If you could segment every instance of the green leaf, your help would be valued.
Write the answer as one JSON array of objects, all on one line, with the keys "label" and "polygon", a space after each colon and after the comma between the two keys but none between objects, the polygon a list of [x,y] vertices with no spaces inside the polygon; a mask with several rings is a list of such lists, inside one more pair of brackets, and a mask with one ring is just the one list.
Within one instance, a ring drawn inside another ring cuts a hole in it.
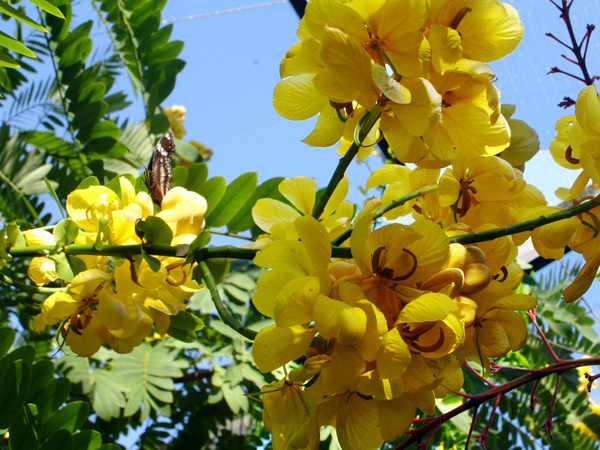
[{"label": "green leaf", "polygon": [[265,198],[280,199],[281,195],[278,188],[279,184],[286,178],[283,177],[276,177],[265,181],[261,185],[256,188],[250,197],[233,218],[227,223],[227,227],[230,232],[235,233],[247,230],[251,228],[255,225],[251,212],[253,207],[259,199]]},{"label": "green leaf", "polygon": [[0,380],[0,429],[5,429],[10,427],[17,414],[24,404],[27,398],[30,386],[31,376],[31,369],[29,363],[23,360],[17,360],[9,367]]},{"label": "green leaf", "polygon": [[43,440],[59,429],[64,429],[69,431],[72,433],[80,429],[83,424],[87,421],[89,413],[89,405],[85,402],[77,401],[68,404],[53,414],[49,419],[45,421],[43,431]]},{"label": "green leaf", "polygon": [[224,383],[221,387],[225,400],[232,412],[236,415],[240,413],[240,410],[245,411],[249,409],[248,399],[245,393],[242,388],[238,385],[232,387],[229,383]]},{"label": "green leaf", "polygon": [[92,430],[83,430],[79,432],[72,435],[73,441],[73,450],[99,450],[102,446],[102,435],[98,431]]},{"label": "green leaf", "polygon": [[188,172],[187,168],[182,166],[178,166],[178,167],[173,168],[172,188],[178,186],[183,187],[187,181],[188,176]]},{"label": "green leaf", "polygon": [[18,360],[26,360],[31,366],[36,358],[36,352],[34,347],[30,345],[26,345],[17,348],[0,360],[0,377],[4,375],[4,374],[13,363]]},{"label": "green leaf", "polygon": [[0,329],[0,358],[4,357],[13,344],[15,337],[15,332],[12,328],[4,327]]},{"label": "green leaf", "polygon": [[150,132],[157,135],[161,135],[166,132],[169,128],[170,124],[169,120],[162,112],[153,116],[150,121]]},{"label": "green leaf", "polygon": [[42,419],[38,412],[36,405],[32,404],[28,404],[23,406],[17,415],[10,429],[9,438],[9,446],[10,450],[36,450],[39,448],[40,436],[42,429]]},{"label": "green leaf", "polygon": [[23,44],[19,41],[4,33],[0,31],[0,46],[4,47],[15,52],[32,58],[37,59],[34,53]]},{"label": "green leaf", "polygon": [[109,421],[113,418],[118,418],[121,414],[121,409],[125,408],[126,404],[125,393],[130,391],[129,385],[126,379],[114,371],[97,368],[92,371],[93,385],[93,393],[92,404],[95,412],[105,421]]},{"label": "green leaf", "polygon": [[198,163],[202,163],[203,159],[201,155],[198,151],[198,149],[188,142],[176,139],[176,144],[177,154],[184,159],[191,162]]},{"label": "green leaf", "polygon": [[240,210],[251,196],[256,186],[257,176],[256,172],[249,172],[241,175],[230,183],[227,187],[224,195],[218,205],[218,209],[214,209],[214,213],[207,213],[205,216],[208,226],[217,228],[226,225]]},{"label": "green leaf", "polygon": [[51,435],[45,440],[39,448],[42,450],[73,450],[73,438],[70,432],[65,429],[58,429]]},{"label": "green leaf", "polygon": [[93,176],[92,176],[85,178],[77,187],[78,190],[82,190],[92,186],[99,186],[100,184],[97,178]]},{"label": "green leaf", "polygon": [[79,258],[75,256],[71,255],[67,255],[64,253],[58,253],[55,257],[55,262],[56,272],[59,277],[65,281],[71,282],[76,275],[86,270],[87,268],[85,262]]},{"label": "green leaf", "polygon": [[211,238],[211,234],[206,231],[202,231],[190,244],[186,257],[181,267],[187,266],[186,265],[194,262],[196,255],[197,251],[205,247],[210,242]]},{"label": "green leaf", "polygon": [[55,6],[46,0],[29,0],[29,1],[37,6],[44,11],[57,17],[62,19],[66,19],[65,18],[61,11]]},{"label": "green leaf", "polygon": [[229,271],[229,260],[225,258],[212,258],[205,261],[214,279],[216,284],[220,284],[225,278]]},{"label": "green leaf", "polygon": [[202,195],[202,187],[206,181],[208,176],[208,169],[206,165],[202,163],[193,165],[187,169],[188,171],[188,176],[184,187],[188,190],[198,193]]},{"label": "green leaf", "polygon": [[[114,371],[125,377],[133,389],[128,394],[128,399],[126,408],[124,412],[124,417],[130,417],[140,410],[140,406],[143,405],[140,421],[144,420],[150,413],[150,409],[160,410],[168,413],[170,408],[157,404],[148,388],[149,383],[153,385],[153,390],[158,389],[171,391],[173,384],[171,379],[183,376],[183,372],[177,367],[175,360],[176,355],[164,346],[166,342],[162,341],[154,347],[144,342],[134,349],[132,353],[124,355],[118,355],[113,361]],[[161,386],[170,386],[171,388],[165,389]]]},{"label": "green leaf", "polygon": [[101,120],[94,124],[93,127],[80,130],[77,135],[77,138],[82,142],[87,142],[95,140],[99,140],[105,138],[112,138],[113,141],[117,139],[120,133],[120,129],[117,125],[110,121],[106,120]]},{"label": "green leaf", "polygon": [[212,178],[208,180],[203,184],[201,189],[199,193],[206,199],[208,205],[206,215],[205,213],[205,218],[212,212],[219,203],[224,195],[227,188],[226,181],[224,177],[218,176]]},{"label": "green leaf", "polygon": [[182,342],[188,343],[192,343],[197,341],[197,334],[193,331],[189,330],[185,330],[174,328],[169,327],[167,332],[169,336]]},{"label": "green leaf", "polygon": [[[178,315],[170,316],[170,326],[169,330],[173,328],[184,330],[199,331],[205,327],[204,322],[200,318],[195,315],[185,311],[179,311]],[[167,333],[170,334],[170,332]]]},{"label": "green leaf", "polygon": [[61,248],[73,242],[79,233],[79,227],[73,220],[69,219],[63,219],[54,227],[53,234],[56,244],[57,248]]},{"label": "green leaf", "polygon": [[28,25],[36,29],[45,33],[49,33],[46,29],[39,25],[20,11],[12,7],[8,4],[0,1],[0,12],[12,17],[19,21]]},{"label": "green leaf", "polygon": [[[19,68],[20,66],[17,61],[7,54],[1,51],[0,52],[0,66],[11,68]],[[0,1],[0,5],[4,4]]]},{"label": "green leaf", "polygon": [[171,245],[173,238],[173,233],[170,227],[159,217],[150,216],[143,220],[139,220],[136,224],[136,230],[140,232],[139,236],[145,240],[148,244],[159,245]]},{"label": "green leaf", "polygon": [[53,379],[46,388],[31,398],[31,402],[36,404],[42,417],[46,418],[59,409],[59,408],[67,399],[70,393],[71,384],[68,379],[62,377]]},{"label": "green leaf", "polygon": [[36,403],[32,400],[39,395],[43,390],[47,388],[49,384],[53,379],[55,368],[51,360],[41,360],[32,365],[31,372],[31,386],[29,391],[28,400],[29,403]]},{"label": "green leaf", "polygon": [[161,267],[161,263],[158,259],[147,253],[143,246],[141,248],[141,253],[142,257],[146,262],[151,270],[155,273],[159,271]]}]

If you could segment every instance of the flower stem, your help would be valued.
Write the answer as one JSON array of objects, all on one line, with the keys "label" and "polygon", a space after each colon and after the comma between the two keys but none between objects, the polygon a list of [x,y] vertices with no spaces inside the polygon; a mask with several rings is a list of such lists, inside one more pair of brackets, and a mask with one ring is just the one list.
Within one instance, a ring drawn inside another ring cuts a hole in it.
[{"label": "flower stem", "polygon": [[34,293],[48,294],[52,294],[58,292],[65,292],[67,288],[50,288],[34,286],[30,285],[14,280],[6,275],[0,272],[0,281],[6,284],[17,288],[23,291]]},{"label": "flower stem", "polygon": [[589,200],[567,208],[561,211],[547,215],[543,215],[533,219],[507,226],[479,232],[474,232],[449,238],[452,243],[459,243],[465,245],[488,241],[501,237],[527,231],[532,231],[537,228],[547,224],[570,218],[586,212],[600,205],[600,195]]},{"label": "flower stem", "polygon": [[381,115],[381,107],[377,104],[367,112],[361,121],[355,135],[355,140],[346,153],[340,160],[327,186],[325,191],[319,200],[312,213],[312,216],[319,219],[333,193],[342,179],[349,165],[360,149],[362,143],[368,135],[375,124]]},{"label": "flower stem", "polygon": [[201,271],[203,282],[209,290],[214,304],[221,319],[228,326],[241,335],[252,341],[258,333],[245,327],[231,314],[224,304],[220,296],[214,279],[206,262],[202,260],[198,260],[198,264]]},{"label": "flower stem", "polygon": [[[437,184],[434,185],[426,186],[410,193],[404,195],[392,201],[375,211],[373,215],[374,220],[378,219],[390,210],[403,205],[407,202],[418,197],[421,197],[437,190],[438,186]],[[335,239],[332,241],[332,245],[337,246],[341,245],[351,236],[353,227],[351,227]]]}]

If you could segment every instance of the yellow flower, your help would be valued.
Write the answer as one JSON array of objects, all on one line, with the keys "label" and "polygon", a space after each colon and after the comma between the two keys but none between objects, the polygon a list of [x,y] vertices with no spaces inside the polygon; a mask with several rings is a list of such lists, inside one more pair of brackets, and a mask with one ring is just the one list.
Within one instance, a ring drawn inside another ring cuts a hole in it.
[{"label": "yellow flower", "polygon": [[489,368],[488,358],[492,358],[502,356],[511,350],[516,352],[523,346],[527,338],[527,326],[524,318],[514,310],[526,311],[532,309],[537,305],[537,301],[531,296],[523,294],[514,294],[508,287],[493,279],[487,288],[468,296],[477,303],[476,314],[473,325],[467,328],[465,342],[455,353],[460,357],[468,357]]},{"label": "yellow flower", "polygon": [[166,194],[161,205],[161,211],[156,216],[161,218],[170,226],[173,231],[174,235],[180,235],[189,234],[198,235],[204,228],[205,223],[204,216],[207,210],[207,201],[199,194],[185,189],[181,187],[175,187]]},{"label": "yellow flower", "polygon": [[108,284],[112,280],[110,275],[98,269],[90,269],[76,275],[68,287],[67,292],[58,292],[53,294],[44,301],[41,311],[34,319],[34,330],[43,331],[45,326],[56,324],[68,319],[68,333],[65,341],[73,350],[81,356],[90,356],[96,352],[102,344],[111,342],[115,337],[123,339],[130,338],[137,332],[142,320],[142,315],[140,309],[131,295],[121,295],[113,293]]},{"label": "yellow flower", "polygon": [[539,138],[535,130],[521,120],[511,118],[517,108],[513,105],[502,104],[501,108],[501,112],[507,121],[511,132],[511,143],[499,156],[510,163],[514,167],[524,171],[525,163],[531,159],[539,151],[540,145]]},{"label": "yellow flower", "polygon": [[472,0],[468,1],[454,0],[432,0],[431,5],[431,19],[428,37],[432,51],[432,64],[438,72],[454,69],[461,58],[487,62],[502,58],[514,50],[522,38],[523,26],[515,9],[509,3],[502,3],[496,0]]},{"label": "yellow flower", "polygon": [[600,183],[600,127],[598,123],[600,119],[600,98],[597,93],[595,85],[591,85],[581,90],[578,96],[575,107],[575,116],[567,116],[559,120],[556,124],[557,136],[550,144],[550,151],[556,162],[562,166],[571,169],[583,169],[582,173],[578,176],[571,188],[560,188],[556,191],[556,195],[563,200],[571,200],[583,192],[589,180],[593,180],[595,187]]},{"label": "yellow flower", "polygon": [[209,161],[211,159],[214,152],[213,151],[210,147],[205,146],[205,145],[194,140],[191,140],[189,143],[194,147],[195,147],[202,158],[205,162]]},{"label": "yellow flower", "polygon": [[[28,275],[37,286],[42,286],[58,279],[58,275],[56,273],[56,268],[55,261],[51,258],[43,256],[43,257],[33,257],[28,268]],[[37,229],[39,230],[28,230],[23,233],[27,246],[52,246],[56,245],[53,235],[47,231]]]},{"label": "yellow flower", "polygon": [[175,138],[180,139],[187,133],[182,123],[185,119],[186,108],[178,105],[173,106],[168,108],[163,108],[163,112],[167,117],[170,123],[170,127],[172,130]]},{"label": "yellow flower", "polygon": [[[255,222],[260,228],[269,233],[275,240],[284,239],[297,239],[298,235],[294,226],[295,220],[303,216],[311,216],[315,203],[317,190],[315,179],[303,176],[298,176],[284,180],[279,186],[279,192],[293,205],[291,206],[278,200],[270,199],[259,199],[251,211]],[[330,241],[350,227],[350,219],[354,213],[354,205],[344,199],[348,191],[348,179],[345,175],[327,203],[323,212],[319,218],[328,231]]]}]

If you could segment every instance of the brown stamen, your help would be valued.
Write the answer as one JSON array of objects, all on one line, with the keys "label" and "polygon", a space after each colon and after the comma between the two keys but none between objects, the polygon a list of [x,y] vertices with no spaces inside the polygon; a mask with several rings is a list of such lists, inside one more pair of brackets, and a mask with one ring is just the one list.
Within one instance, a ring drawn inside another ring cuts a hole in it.
[{"label": "brown stamen", "polygon": [[576,158],[572,157],[572,150],[571,146],[568,146],[565,152],[565,158],[569,163],[574,164],[579,164],[580,162],[580,160]]},{"label": "brown stamen", "polygon": [[422,346],[421,346],[415,342],[411,341],[412,346],[421,352],[425,352],[426,353],[436,351],[440,349],[443,346],[444,342],[444,332],[442,328],[440,328],[440,335],[437,342],[428,347]]},{"label": "brown stamen", "polygon": [[472,11],[472,9],[467,7],[464,7],[458,12],[449,26],[451,28],[456,30],[456,29],[462,20],[466,15],[468,13]]},{"label": "brown stamen", "polygon": [[502,282],[506,280],[508,276],[508,271],[506,267],[502,265],[501,269],[500,269],[503,275],[502,279],[498,280],[498,279],[500,275],[499,273],[493,276],[492,278],[497,281]]},{"label": "brown stamen", "polygon": [[418,264],[416,256],[412,252],[405,248],[401,249],[410,256],[411,256],[413,260],[413,265],[412,267],[407,274],[393,278],[394,281],[400,281],[405,280],[411,277],[415,272],[417,268]]}]

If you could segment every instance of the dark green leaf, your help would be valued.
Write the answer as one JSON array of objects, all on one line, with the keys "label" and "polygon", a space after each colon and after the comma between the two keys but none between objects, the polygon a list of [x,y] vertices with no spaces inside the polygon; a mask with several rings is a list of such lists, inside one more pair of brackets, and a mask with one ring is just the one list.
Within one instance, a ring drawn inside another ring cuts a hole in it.
[{"label": "dark green leaf", "polygon": [[[20,67],[19,63],[10,56],[4,52],[0,51],[0,66],[11,68],[18,68]],[[0,5],[4,3],[0,2]]]},{"label": "dark green leaf", "polygon": [[66,429],[72,433],[80,429],[82,425],[86,422],[89,414],[89,407],[87,403],[79,401],[68,404],[56,412],[44,423],[43,434],[43,440],[59,429]]},{"label": "dark green leaf", "polygon": [[178,340],[182,342],[191,343],[197,341],[197,336],[196,332],[189,330],[184,330],[176,328],[169,327],[167,333],[173,338]]},{"label": "dark green leaf", "polygon": [[15,336],[15,332],[12,328],[4,327],[0,329],[0,358],[4,357],[13,344]]},{"label": "dark green leaf", "polygon": [[215,284],[220,284],[225,278],[228,273],[229,269],[229,260],[224,258],[213,258],[206,261],[208,267],[215,280]]},{"label": "dark green leaf", "polygon": [[42,419],[38,412],[36,405],[32,404],[27,404],[22,407],[15,419],[10,429],[9,438],[9,450],[36,450],[39,448],[40,436],[42,429]]},{"label": "dark green leaf", "polygon": [[78,190],[82,190],[92,186],[99,186],[100,184],[97,178],[93,176],[92,176],[85,178],[77,187]]},{"label": "dark green leaf", "polygon": [[30,345],[26,345],[17,348],[0,360],[0,377],[3,376],[7,369],[16,361],[22,359],[27,361],[31,366],[36,358],[36,352],[34,347]]},{"label": "dark green leaf", "polygon": [[8,4],[0,1],[0,12],[12,17],[19,21],[24,23],[42,32],[47,33],[47,30],[46,30],[28,17],[20,11],[12,7]]},{"label": "dark green leaf", "polygon": [[6,371],[0,380],[0,429],[5,429],[10,427],[17,414],[24,404],[27,398],[30,386],[31,376],[31,369],[29,363],[23,360],[17,360]]},{"label": "dark green leaf", "polygon": [[40,450],[73,450],[73,438],[70,432],[65,429],[58,429],[44,441],[40,447]]},{"label": "dark green leaf", "polygon": [[42,417],[47,418],[61,406],[68,398],[70,391],[71,384],[68,379],[62,377],[53,379],[47,387],[30,400],[36,404]]},{"label": "dark green leaf", "polygon": [[155,115],[151,118],[150,125],[150,132],[157,135],[161,135],[166,132],[169,128],[170,124],[169,120],[164,114],[160,113]]},{"label": "dark green leaf", "polygon": [[83,430],[79,432],[72,435],[73,441],[73,446],[74,450],[99,450],[102,446],[102,435],[98,431],[92,430]]},{"label": "dark green leaf", "polygon": [[55,371],[54,364],[49,360],[41,360],[32,365],[31,372],[31,380],[32,380],[28,398],[28,403],[35,403],[33,400],[45,389],[46,389],[53,378]]},{"label": "dark green leaf", "polygon": [[179,166],[174,168],[173,169],[172,188],[178,186],[183,187],[187,181],[188,173],[187,167]]}]

